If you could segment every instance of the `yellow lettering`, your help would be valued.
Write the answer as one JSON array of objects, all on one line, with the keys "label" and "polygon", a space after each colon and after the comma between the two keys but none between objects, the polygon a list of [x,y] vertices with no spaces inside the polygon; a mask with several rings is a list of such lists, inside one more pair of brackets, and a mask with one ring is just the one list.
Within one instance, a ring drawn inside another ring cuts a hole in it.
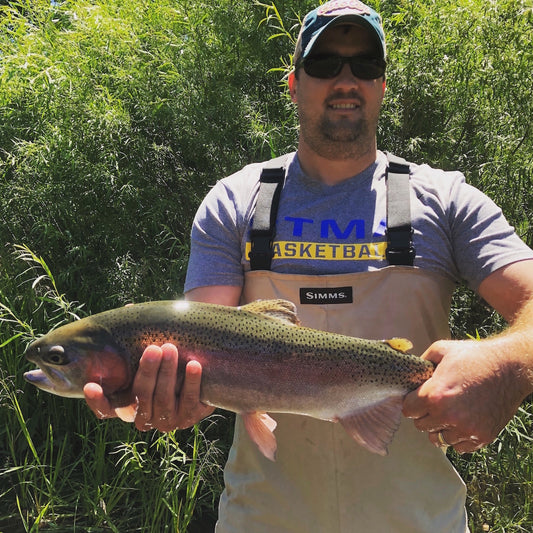
[{"label": "yellow lettering", "polygon": [[[273,245],[274,258],[279,259],[312,260],[333,261],[344,261],[385,260],[386,242],[353,244],[300,242],[288,241],[276,241]],[[247,242],[245,251],[247,260],[251,249],[251,243]]]}]

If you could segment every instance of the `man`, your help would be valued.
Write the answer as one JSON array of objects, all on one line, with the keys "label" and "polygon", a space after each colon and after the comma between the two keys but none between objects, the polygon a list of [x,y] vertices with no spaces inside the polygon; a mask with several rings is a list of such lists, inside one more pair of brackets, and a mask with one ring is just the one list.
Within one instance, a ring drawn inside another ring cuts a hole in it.
[{"label": "man", "polygon": [[[278,450],[274,464],[261,456],[237,417],[234,442],[225,472],[226,487],[221,500],[218,532],[467,532],[464,486],[442,451],[447,445],[465,453],[492,442],[533,388],[533,252],[518,239],[495,205],[478,191],[465,184],[462,175],[410,164],[408,181],[394,190],[392,177],[406,167],[389,165],[386,155],[376,149],[376,127],[385,89],[385,42],[379,15],[357,0],[327,2],[306,15],[295,50],[295,69],[289,77],[290,96],[299,109],[300,133],[297,152],[274,163],[285,166],[281,195],[262,193],[259,180],[264,164],[251,165],[218,183],[200,206],[193,226],[191,255],[186,285],[187,299],[233,305],[260,298],[283,297],[296,303],[301,320],[307,326],[368,338],[409,337],[416,352],[438,364],[433,377],[404,399],[404,419],[386,458],[371,454],[355,444],[339,425],[295,415],[276,415]],[[143,355],[134,385],[138,397],[137,428],[168,430],[190,426],[213,411],[199,402],[201,367],[196,361],[188,364],[186,381],[178,399],[174,394],[178,353],[174,346],[149,347]],[[449,341],[448,315],[452,291],[460,279],[464,279],[512,324],[505,333],[483,341]],[[101,417],[114,415],[96,383],[85,388],[87,402]],[[256,221],[276,203],[273,227],[257,228]],[[402,212],[398,228],[391,221]],[[388,207],[401,197],[398,208]],[[395,191],[387,202],[387,191]]]}]

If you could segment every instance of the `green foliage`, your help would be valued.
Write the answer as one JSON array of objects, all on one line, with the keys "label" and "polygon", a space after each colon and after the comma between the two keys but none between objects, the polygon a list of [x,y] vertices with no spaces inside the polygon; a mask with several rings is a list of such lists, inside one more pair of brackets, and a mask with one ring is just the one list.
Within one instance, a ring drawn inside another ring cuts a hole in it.
[{"label": "green foliage", "polygon": [[22,243],[46,253],[60,283],[73,288],[73,299],[107,307],[133,299],[163,298],[180,294],[185,270],[191,219],[201,198],[216,179],[238,168],[244,160],[270,156],[262,131],[266,113],[275,121],[280,113],[268,110],[268,102],[280,100],[275,78],[265,76],[264,57],[256,52],[267,37],[265,28],[258,25],[263,14],[244,3],[159,1],[155,10],[150,2],[66,2],[54,6],[43,4],[30,10],[31,18],[12,8],[4,8],[3,33],[0,39],[2,66],[0,77],[0,207],[3,242]]},{"label": "green foliage", "polygon": [[[298,119],[285,89],[298,28],[303,16],[317,1],[183,0],[64,0],[20,0],[0,2],[0,329],[0,531],[34,531],[46,525],[58,531],[186,531],[205,531],[212,522],[221,485],[220,466],[230,440],[231,424],[208,419],[199,429],[166,435],[141,434],[119,421],[97,421],[82,402],[68,401],[27,388],[20,377],[28,366],[20,357],[31,338],[77,316],[130,302],[180,296],[187,262],[190,225],[199,202],[216,180],[246,164],[296,148]],[[496,200],[528,245],[533,245],[532,73],[533,11],[527,0],[375,0],[371,3],[383,14],[388,44],[387,95],[378,134],[380,146],[414,161],[464,171],[468,180]],[[532,406],[529,401],[493,446],[469,457],[450,456],[468,483],[472,531],[531,531],[532,471],[531,462]],[[463,338],[479,330],[481,337],[503,328],[503,321],[468,291],[459,290],[451,319],[455,335]]]},{"label": "green foliage", "polygon": [[527,243],[533,246],[533,174],[531,117],[533,113],[533,79],[531,66],[533,62],[533,10],[529,2],[522,0],[503,0],[483,2],[476,0],[435,0],[415,1],[399,0],[380,5],[385,20],[389,46],[388,92],[381,128],[381,144],[415,161],[425,161],[445,169],[459,169],[465,173],[469,181],[496,200]]},{"label": "green foliage", "polygon": [[470,516],[470,526],[473,533],[484,531],[518,533],[528,533],[532,529],[533,503],[533,454],[531,450],[533,443],[533,404],[529,402],[519,409],[518,415],[507,425],[500,436],[493,444],[471,455],[461,456],[450,450],[448,454],[463,478],[467,482],[468,492],[467,504]]}]

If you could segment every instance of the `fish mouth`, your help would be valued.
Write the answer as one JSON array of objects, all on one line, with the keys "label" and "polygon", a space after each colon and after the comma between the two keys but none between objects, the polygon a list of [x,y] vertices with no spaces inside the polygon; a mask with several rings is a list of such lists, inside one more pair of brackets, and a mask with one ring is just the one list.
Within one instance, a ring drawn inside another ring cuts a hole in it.
[{"label": "fish mouth", "polygon": [[39,368],[24,373],[23,377],[28,382],[40,389],[53,394],[69,397],[78,398],[83,398],[84,396],[81,391],[76,391],[76,389],[68,379],[62,374],[52,369],[47,369],[46,372]]}]

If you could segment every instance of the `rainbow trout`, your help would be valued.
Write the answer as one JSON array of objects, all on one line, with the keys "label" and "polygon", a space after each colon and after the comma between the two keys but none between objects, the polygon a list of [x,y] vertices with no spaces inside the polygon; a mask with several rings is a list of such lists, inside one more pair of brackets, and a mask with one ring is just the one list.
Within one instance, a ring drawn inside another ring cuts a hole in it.
[{"label": "rainbow trout", "polygon": [[413,346],[405,338],[383,341],[367,340],[301,327],[293,303],[283,300],[262,300],[238,308],[187,301],[165,301],[136,304],[96,314],[53,330],[30,345],[25,356],[41,368],[23,374],[26,380],[41,389],[61,396],[83,398],[83,386],[89,382],[99,383],[114,407],[120,408],[133,403],[132,382],[143,350],[150,344],[174,343],[179,349],[178,390],[182,383],[186,362],[198,360],[203,368],[201,391],[201,402],[241,414],[250,437],[266,457],[273,460],[277,444],[274,435],[275,421],[265,413],[292,413],[340,423],[354,440],[372,452],[384,455],[400,422],[403,399],[406,394],[419,386],[432,375],[434,364],[405,352]]}]

